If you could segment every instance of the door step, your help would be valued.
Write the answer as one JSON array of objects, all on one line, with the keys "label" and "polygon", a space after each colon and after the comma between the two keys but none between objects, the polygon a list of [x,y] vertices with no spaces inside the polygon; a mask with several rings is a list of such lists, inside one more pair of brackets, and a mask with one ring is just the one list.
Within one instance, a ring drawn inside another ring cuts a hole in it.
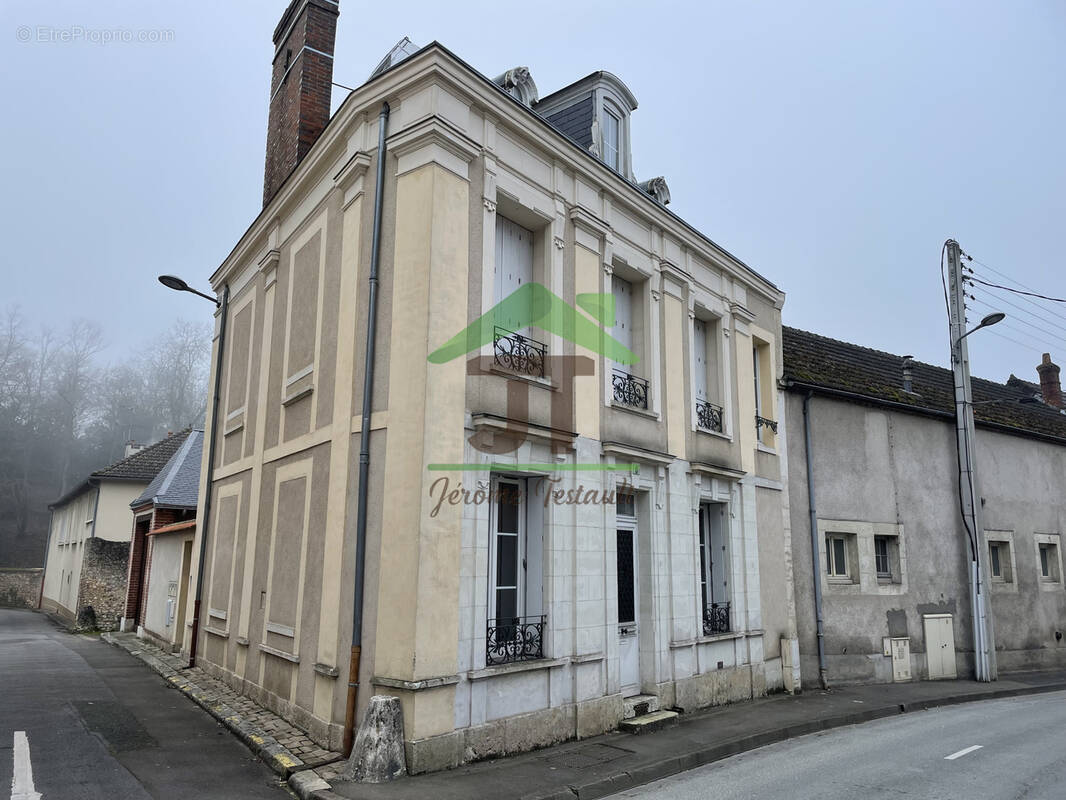
[{"label": "door step", "polygon": [[619,730],[634,734],[640,734],[658,730],[677,723],[678,713],[673,711],[657,711],[622,721],[619,725]]},{"label": "door step", "polygon": [[624,698],[623,719],[632,719],[647,714],[659,711],[661,706],[659,697],[652,695],[644,695],[642,694]]}]

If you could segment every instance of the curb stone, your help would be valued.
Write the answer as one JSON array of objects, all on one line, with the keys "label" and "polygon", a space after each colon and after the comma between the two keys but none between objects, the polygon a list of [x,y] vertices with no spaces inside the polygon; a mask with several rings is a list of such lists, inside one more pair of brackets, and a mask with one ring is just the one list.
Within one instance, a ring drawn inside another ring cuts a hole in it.
[{"label": "curb stone", "polygon": [[[321,780],[303,761],[278,742],[274,737],[247,720],[226,704],[218,701],[217,696],[189,680],[185,675],[143,649],[132,649],[106,631],[100,637],[103,641],[124,650],[150,667],[175,688],[187,696],[233,733],[273,771],[286,780],[296,774],[307,773]],[[322,781],[324,787],[315,787],[329,789],[329,785]]]},{"label": "curb stone", "polygon": [[[695,749],[583,784],[570,785],[564,789],[554,788],[547,793],[523,795],[522,800],[595,800],[668,777],[745,752],[805,735],[903,714],[978,701],[1000,699],[1066,690],[1066,683],[994,690],[988,692],[954,695],[906,703],[901,703],[789,725],[776,730],[763,732]],[[330,797],[313,795],[314,800],[332,800],[336,795]]]}]

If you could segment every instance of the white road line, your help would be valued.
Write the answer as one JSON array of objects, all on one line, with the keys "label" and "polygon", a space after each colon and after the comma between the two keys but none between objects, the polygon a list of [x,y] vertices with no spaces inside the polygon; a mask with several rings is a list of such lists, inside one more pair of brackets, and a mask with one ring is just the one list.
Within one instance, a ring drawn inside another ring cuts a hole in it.
[{"label": "white road line", "polygon": [[977,750],[982,749],[982,745],[973,745],[945,757],[945,760],[954,760]]},{"label": "white road line", "polygon": [[11,800],[39,800],[43,796],[35,790],[32,773],[28,740],[25,731],[14,731],[13,763],[13,773],[11,793]]}]

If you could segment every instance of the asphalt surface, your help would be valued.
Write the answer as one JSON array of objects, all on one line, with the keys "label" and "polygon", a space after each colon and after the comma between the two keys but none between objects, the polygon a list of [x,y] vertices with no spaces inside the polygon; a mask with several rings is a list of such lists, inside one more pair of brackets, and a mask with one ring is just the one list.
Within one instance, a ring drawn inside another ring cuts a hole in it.
[{"label": "asphalt surface", "polygon": [[[159,676],[123,651],[91,637],[67,634],[41,613],[0,608],[0,798],[18,800],[72,800],[144,798],[264,798],[276,800],[292,797],[274,774],[208,714],[160,681]],[[27,792],[27,755],[35,794]]]},{"label": "asphalt surface", "polygon": [[1029,800],[1062,800],[1066,795],[1066,691],[1025,697],[985,701],[893,717],[803,737],[768,746],[612,796],[637,800],[737,800],[787,797],[791,800],[823,800],[835,798],[935,798],[939,800],[1001,800],[1008,797]]}]

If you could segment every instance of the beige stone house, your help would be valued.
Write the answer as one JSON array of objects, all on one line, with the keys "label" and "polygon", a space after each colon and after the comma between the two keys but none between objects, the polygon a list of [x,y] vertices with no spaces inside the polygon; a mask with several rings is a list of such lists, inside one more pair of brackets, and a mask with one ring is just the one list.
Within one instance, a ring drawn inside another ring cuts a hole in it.
[{"label": "beige stone house", "polygon": [[132,517],[130,502],[140,495],[187,438],[188,430],[141,449],[129,452],[123,460],[94,472],[50,505],[51,518],[41,599],[42,608],[80,626],[105,630],[116,629],[123,612]]},{"label": "beige stone house", "polygon": [[[779,390],[782,291],[669,210],[665,180],[638,181],[632,170],[629,119],[637,101],[618,77],[599,71],[542,99],[524,67],[490,80],[437,43],[418,49],[405,42],[326,120],[336,3],[293,0],[276,31],[265,207],[211,279],[215,291],[229,295],[221,400],[214,480],[210,487],[213,511],[197,532],[207,546],[198,663],[337,749],[344,738],[360,511],[367,515],[358,710],[377,692],[402,698],[409,770],[418,772],[613,729],[624,717],[659,707],[683,712],[798,684]],[[372,265],[377,250],[378,274],[363,505],[359,485]],[[374,248],[378,166],[382,167],[379,247]]]}]

